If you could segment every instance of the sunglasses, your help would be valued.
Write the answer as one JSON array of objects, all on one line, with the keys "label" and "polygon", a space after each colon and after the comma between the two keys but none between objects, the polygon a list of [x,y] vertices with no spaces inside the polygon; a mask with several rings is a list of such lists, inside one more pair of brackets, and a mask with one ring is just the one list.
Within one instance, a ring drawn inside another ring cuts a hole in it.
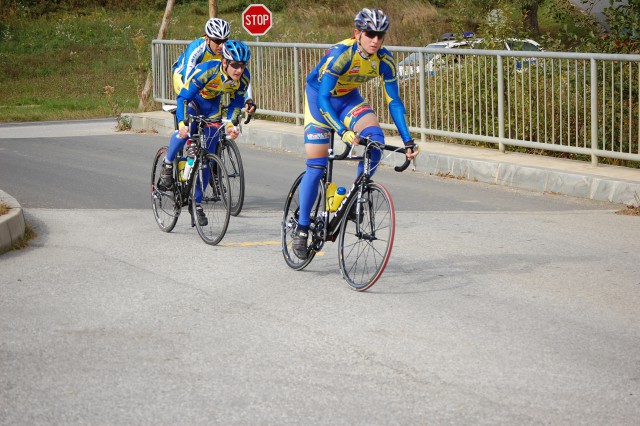
[{"label": "sunglasses", "polygon": [[221,39],[209,38],[209,40],[218,45],[225,43],[228,39]]},{"label": "sunglasses", "polygon": [[242,69],[246,68],[247,64],[244,62],[231,62],[230,60],[229,64],[232,68],[237,69]]},{"label": "sunglasses", "polygon": [[382,40],[385,36],[386,32],[380,31],[376,31],[366,30],[368,31],[364,31],[364,33],[368,38],[373,39],[377,37]]}]

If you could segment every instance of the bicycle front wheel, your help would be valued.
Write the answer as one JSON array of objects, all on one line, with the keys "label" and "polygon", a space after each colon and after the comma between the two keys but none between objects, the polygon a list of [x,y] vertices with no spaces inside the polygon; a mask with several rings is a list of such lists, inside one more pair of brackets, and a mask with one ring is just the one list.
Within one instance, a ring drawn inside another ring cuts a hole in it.
[{"label": "bicycle front wheel", "polygon": [[[357,291],[365,291],[375,284],[382,274],[390,257],[395,233],[395,212],[392,200],[386,188],[377,183],[369,183],[364,191],[361,198],[354,197],[346,208],[347,215],[341,224],[339,243],[339,262],[342,275],[350,287]],[[359,215],[356,211],[358,204],[360,209]]]},{"label": "bicycle front wheel", "polygon": [[237,217],[242,209],[244,200],[245,190],[245,179],[243,165],[239,149],[236,142],[230,139],[220,141],[218,145],[218,155],[225,166],[229,178],[231,197],[231,209],[230,214]]},{"label": "bicycle front wheel", "polygon": [[166,146],[159,149],[156,154],[153,163],[151,181],[151,199],[153,212],[156,222],[162,231],[166,232],[170,232],[174,229],[181,211],[181,207],[176,200],[176,191],[161,191],[158,187],[158,183],[161,174],[165,156],[168,148]]},{"label": "bicycle front wheel", "polygon": [[231,202],[229,188],[229,180],[225,169],[219,157],[212,154],[208,154],[202,158],[204,163],[199,169],[192,186],[191,199],[191,210],[197,231],[204,242],[211,245],[216,245],[221,241],[225,234],[229,223]]},{"label": "bicycle front wheel", "polygon": [[293,236],[298,224],[299,214],[299,188],[304,173],[303,171],[294,182],[286,198],[281,225],[281,243],[283,256],[288,266],[295,270],[301,270],[307,266],[313,259],[319,248],[314,246],[314,242],[323,243],[318,239],[322,232],[324,227],[323,214],[325,210],[325,203],[319,201],[324,199],[325,193],[322,181],[319,183],[318,195],[310,216],[310,228],[309,232],[311,245],[307,259],[301,259],[297,257],[293,251]]}]

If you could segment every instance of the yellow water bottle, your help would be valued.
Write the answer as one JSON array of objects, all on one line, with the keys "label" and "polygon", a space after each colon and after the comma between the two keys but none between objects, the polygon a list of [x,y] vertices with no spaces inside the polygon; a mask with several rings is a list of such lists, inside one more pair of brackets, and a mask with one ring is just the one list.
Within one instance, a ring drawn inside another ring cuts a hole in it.
[{"label": "yellow water bottle", "polygon": [[183,174],[184,174],[184,169],[187,162],[187,159],[184,157],[180,157],[178,163],[178,172],[179,180],[182,182],[186,181]]},{"label": "yellow water bottle", "polygon": [[342,187],[338,187],[333,197],[332,201],[332,205],[330,211],[335,212],[339,207],[346,195],[346,188]]},{"label": "yellow water bottle", "polygon": [[334,183],[330,183],[327,185],[326,196],[326,210],[329,211],[334,211],[336,210],[332,210],[333,200],[335,193],[337,189],[337,185]]}]

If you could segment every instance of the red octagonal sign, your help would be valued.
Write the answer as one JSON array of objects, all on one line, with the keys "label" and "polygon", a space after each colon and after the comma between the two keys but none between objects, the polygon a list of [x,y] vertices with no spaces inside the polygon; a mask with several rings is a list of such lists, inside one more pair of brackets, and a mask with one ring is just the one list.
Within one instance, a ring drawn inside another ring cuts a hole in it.
[{"label": "red octagonal sign", "polygon": [[250,35],[259,36],[266,34],[273,24],[271,11],[263,4],[251,4],[242,12],[242,23],[243,27]]}]

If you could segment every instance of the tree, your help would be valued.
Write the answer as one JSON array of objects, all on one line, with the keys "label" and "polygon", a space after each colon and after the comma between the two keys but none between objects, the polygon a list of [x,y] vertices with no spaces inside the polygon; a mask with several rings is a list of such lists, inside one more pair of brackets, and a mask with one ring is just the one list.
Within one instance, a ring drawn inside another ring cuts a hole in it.
[{"label": "tree", "polygon": [[638,53],[640,50],[640,0],[628,0],[626,3],[619,0],[609,0],[609,7],[605,8],[603,12],[606,18],[609,29],[609,38],[612,44],[612,50],[622,53]]},{"label": "tree", "polygon": [[210,18],[214,18],[217,17],[217,0],[209,0],[209,14]]},{"label": "tree", "polygon": [[540,32],[538,20],[538,10],[539,6],[543,4],[547,0],[521,0],[522,4],[522,10],[525,17],[525,21],[528,28],[536,35],[540,35]]},{"label": "tree", "polygon": [[[157,39],[164,39],[166,36],[170,19],[175,2],[175,0],[167,0],[165,10],[158,34]],[[147,77],[144,87],[140,94],[139,103],[139,108],[143,110],[150,96],[152,85],[152,80],[151,71],[149,71]]]}]

